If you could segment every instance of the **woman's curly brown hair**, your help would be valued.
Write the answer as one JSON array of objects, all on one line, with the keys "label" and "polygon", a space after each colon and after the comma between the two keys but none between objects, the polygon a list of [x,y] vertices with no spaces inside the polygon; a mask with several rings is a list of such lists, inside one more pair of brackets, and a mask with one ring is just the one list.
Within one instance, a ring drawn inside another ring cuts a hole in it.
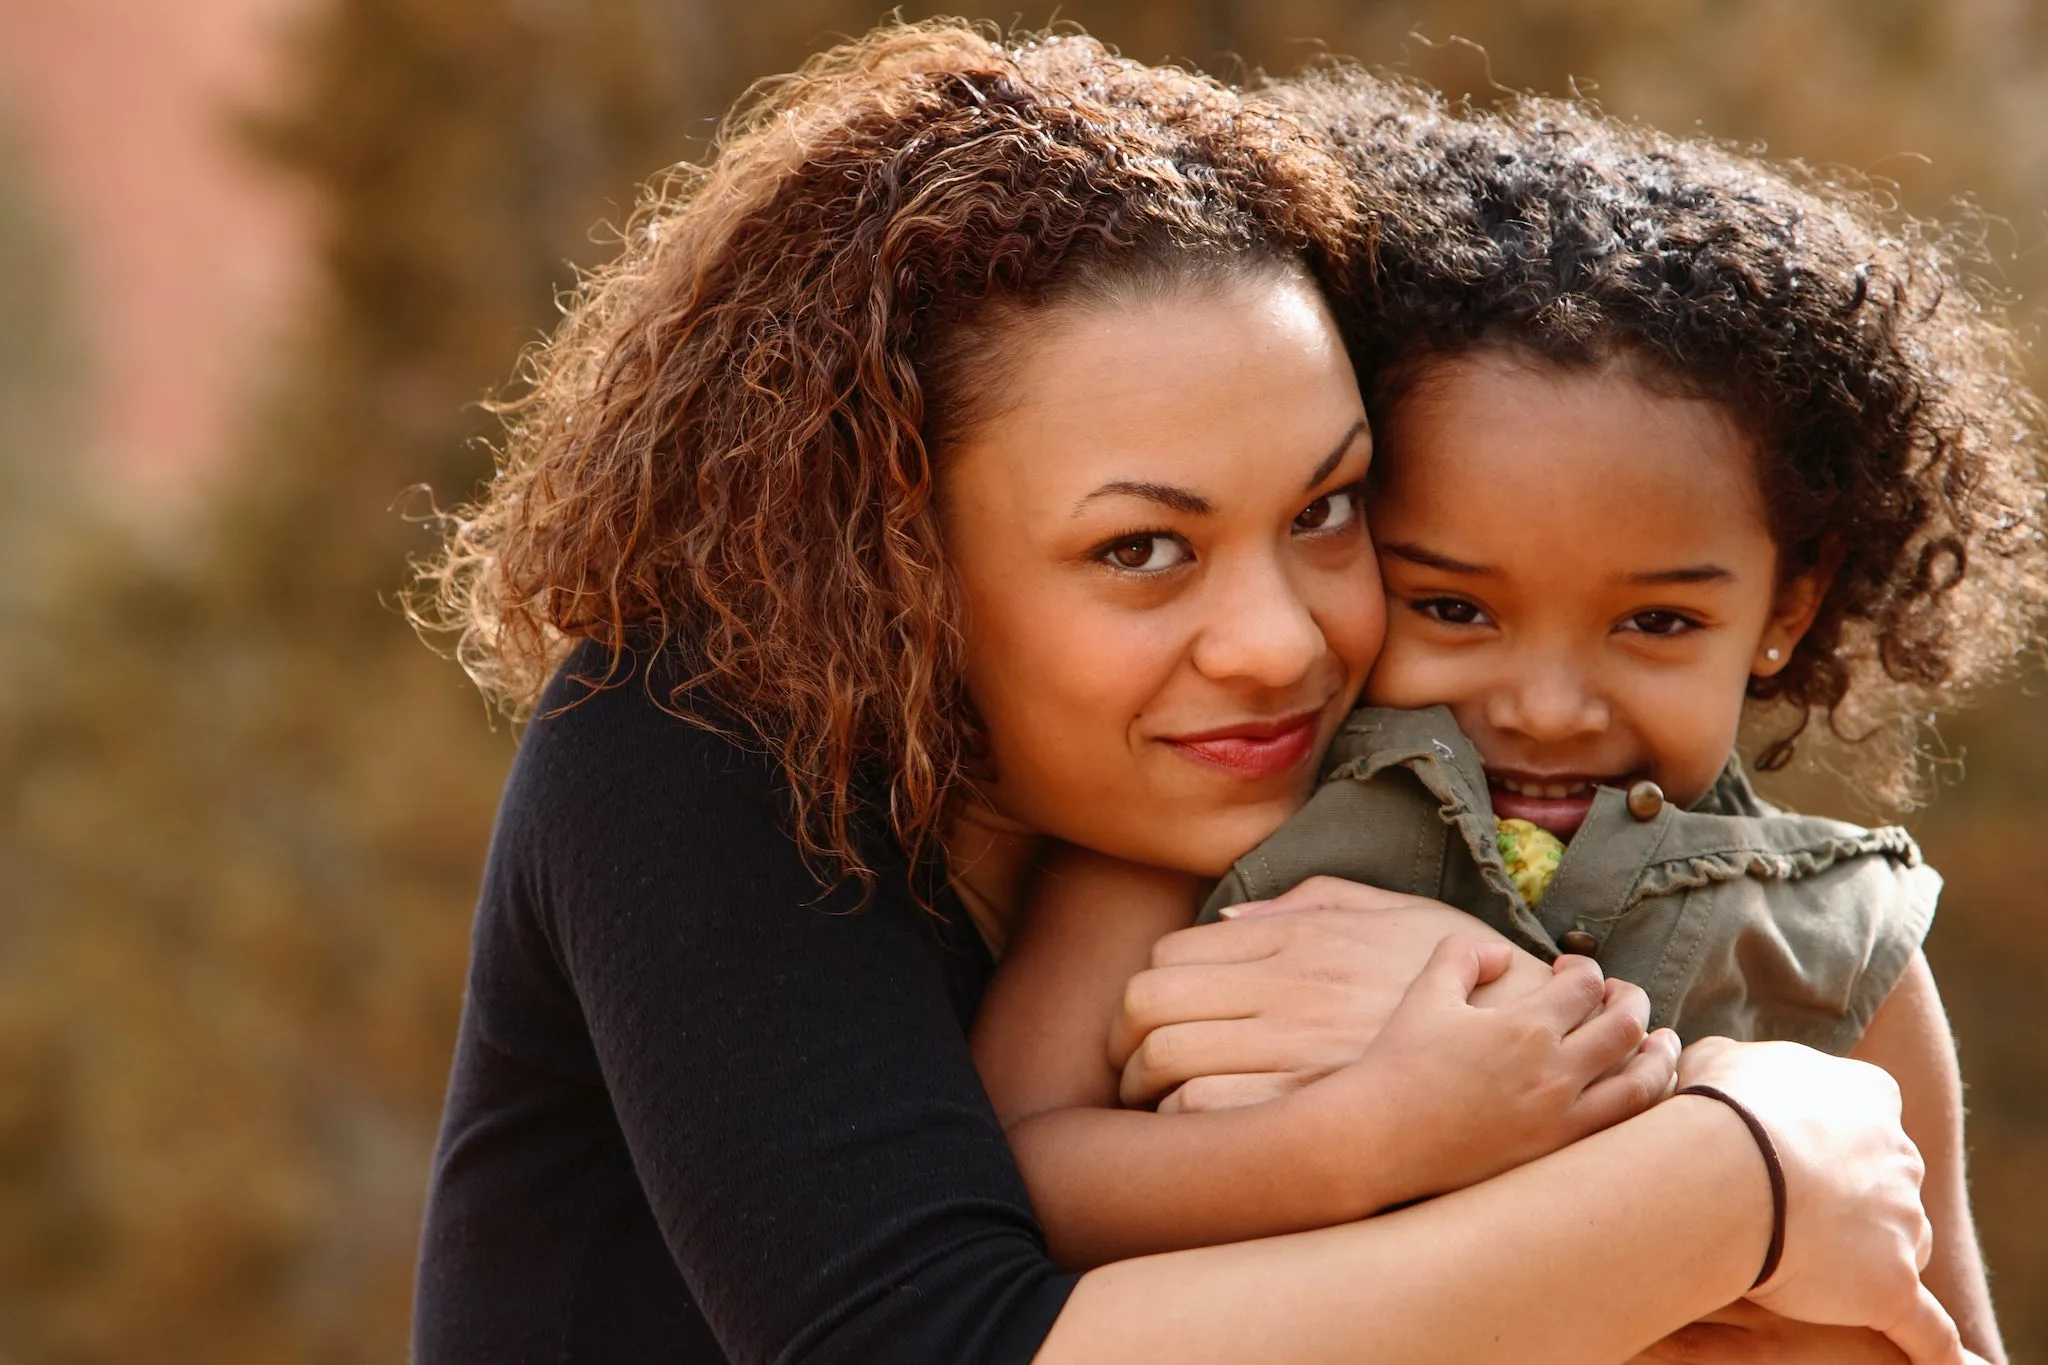
[{"label": "woman's curly brown hair", "polygon": [[1759,768],[1782,767],[1813,717],[1851,745],[1846,767],[1881,804],[1905,804],[1917,791],[1917,727],[1964,692],[2007,671],[2032,645],[2048,599],[2040,405],[2024,379],[2022,350],[1986,291],[1963,272],[1967,243],[1889,211],[1868,188],[1607,118],[1580,104],[1526,98],[1497,113],[1450,111],[1420,91],[1339,70],[1281,84],[1269,94],[1338,146],[1372,201],[1399,203],[1401,214],[1370,220],[1352,289],[1334,292],[1378,428],[1432,358],[1503,343],[1565,367],[1631,361],[1658,387],[1727,404],[1756,444],[1761,487],[1787,572],[1840,558],[1817,620],[1782,673],[1752,680],[1751,730],[1763,740]]},{"label": "woman's curly brown hair", "polygon": [[496,479],[477,503],[454,514],[445,549],[423,568],[413,612],[424,627],[455,632],[458,655],[486,692],[515,711],[528,706],[573,641],[673,650],[692,679],[665,702],[683,715],[749,730],[786,771],[803,849],[866,880],[860,830],[878,808],[911,856],[935,849],[973,753],[972,715],[963,692],[958,607],[933,503],[938,446],[974,414],[1002,366],[989,315],[1101,289],[1128,274],[1159,281],[1300,260],[1317,273],[1340,256],[1355,184],[1290,118],[1195,74],[1132,64],[1078,34],[1005,40],[961,23],[886,26],[757,88],[729,118],[710,164],[670,172],[642,201],[619,258],[584,281],[554,337],[530,356]]}]

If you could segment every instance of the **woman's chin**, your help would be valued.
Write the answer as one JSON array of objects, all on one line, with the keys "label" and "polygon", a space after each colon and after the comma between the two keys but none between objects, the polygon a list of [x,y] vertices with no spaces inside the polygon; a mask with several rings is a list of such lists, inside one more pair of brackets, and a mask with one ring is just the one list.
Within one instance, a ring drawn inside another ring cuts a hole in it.
[{"label": "woman's chin", "polygon": [[1275,832],[1303,803],[1299,794],[1291,793],[1271,801],[1248,805],[1206,817],[1169,822],[1171,843],[1156,850],[1153,855],[1137,860],[1212,880],[1228,875],[1234,864]]}]

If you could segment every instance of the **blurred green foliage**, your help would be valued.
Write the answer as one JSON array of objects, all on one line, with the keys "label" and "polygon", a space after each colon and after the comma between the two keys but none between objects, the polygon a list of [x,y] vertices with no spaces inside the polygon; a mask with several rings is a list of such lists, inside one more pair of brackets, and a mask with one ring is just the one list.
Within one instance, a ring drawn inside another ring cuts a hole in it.
[{"label": "blurred green foliage", "polygon": [[[18,168],[0,162],[0,594],[0,1364],[390,1361],[403,1353],[414,1230],[461,989],[470,908],[498,783],[513,747],[456,671],[421,648],[390,604],[428,533],[394,509],[410,485],[460,500],[490,469],[479,397],[508,380],[517,350],[548,326],[554,294],[607,249],[593,225],[625,216],[641,177],[702,150],[715,117],[742,87],[878,16],[840,0],[328,0],[296,35],[294,101],[254,128],[260,150],[311,183],[322,199],[322,293],[229,478],[176,554],[130,542],[58,477],[76,349],[64,325],[59,246],[32,214]],[[1970,191],[1995,277],[2026,300],[2041,297],[2048,222],[2048,4],[2041,0],[1666,0],[1448,0],[1368,4],[1321,0],[1073,0],[1059,12],[1142,58],[1287,72],[1323,48],[1412,72],[1454,93],[1592,88],[1613,111],[1886,175],[1909,209],[1940,213]],[[2048,966],[2037,836],[2048,813],[2048,716],[2037,662],[2030,677],[1943,731],[1969,772],[1915,822],[1952,886],[1932,946],[1971,1076],[1978,1208],[2015,1357],[2048,1361],[2048,1030],[2037,1004]]]}]

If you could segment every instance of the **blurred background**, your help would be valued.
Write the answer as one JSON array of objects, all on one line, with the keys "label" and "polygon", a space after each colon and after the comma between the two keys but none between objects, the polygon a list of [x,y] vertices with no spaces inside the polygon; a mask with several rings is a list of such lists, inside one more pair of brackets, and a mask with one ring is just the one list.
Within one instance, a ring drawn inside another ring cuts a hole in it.
[{"label": "blurred background", "polygon": [[[881,17],[865,0],[0,0],[0,1365],[379,1362],[403,1358],[415,1229],[461,993],[471,906],[497,789],[515,743],[458,673],[419,644],[391,604],[428,533],[403,515],[413,484],[459,501],[489,470],[479,398],[509,380],[517,350],[549,325],[553,302],[654,169],[702,153],[712,120],[747,83]],[[1145,60],[1172,59],[1235,77],[1340,52],[1485,100],[1500,86],[1593,95],[1616,113],[1884,176],[1910,212],[1967,217],[2037,354],[2048,276],[2048,0],[1066,0],[1057,13]],[[1944,728],[1942,790],[1910,822],[1950,884],[1929,951],[1955,1018],[1970,1090],[1976,1204],[2014,1357],[2048,1363],[2048,899],[2040,856],[2048,826],[2048,673],[2037,655],[2008,689]],[[1052,12],[1004,5],[986,16],[1042,24]],[[1851,795],[1808,784],[1808,805],[1842,805]]]}]

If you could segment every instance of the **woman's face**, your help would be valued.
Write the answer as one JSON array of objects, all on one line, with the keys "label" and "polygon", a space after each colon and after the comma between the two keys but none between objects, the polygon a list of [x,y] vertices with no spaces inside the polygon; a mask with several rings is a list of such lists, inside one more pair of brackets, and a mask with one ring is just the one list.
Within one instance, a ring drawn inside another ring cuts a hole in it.
[{"label": "woman's face", "polygon": [[1126,305],[1068,305],[1020,322],[996,413],[945,454],[944,527],[964,597],[969,692],[988,733],[992,776],[984,790],[1001,812],[1040,831],[1124,859],[1215,876],[1266,835],[1306,799],[1318,756],[1353,699],[1381,641],[1385,607],[1360,503],[1371,447],[1352,367],[1319,295],[1306,279],[1277,271]]}]

